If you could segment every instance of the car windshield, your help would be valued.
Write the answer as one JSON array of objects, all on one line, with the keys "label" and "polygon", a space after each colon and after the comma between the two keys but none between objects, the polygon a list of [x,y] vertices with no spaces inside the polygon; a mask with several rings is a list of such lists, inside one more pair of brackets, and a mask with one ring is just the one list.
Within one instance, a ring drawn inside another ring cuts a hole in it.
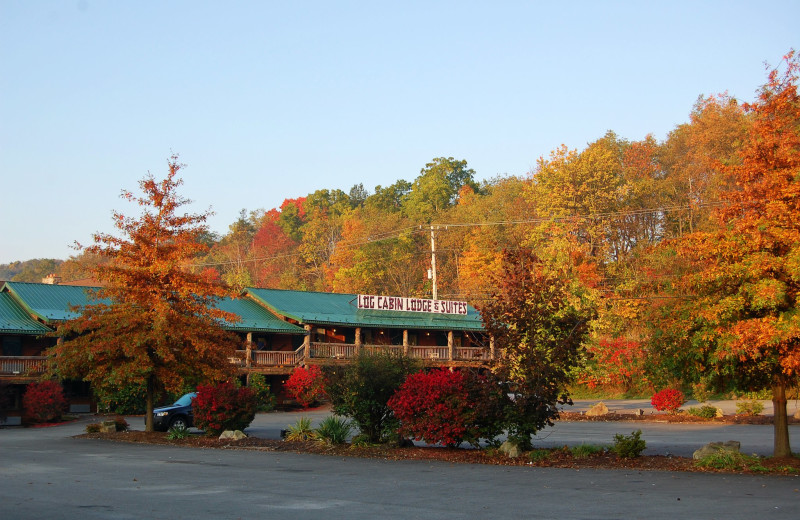
[{"label": "car windshield", "polygon": [[196,393],[190,393],[184,395],[180,398],[173,404],[176,406],[186,406],[190,405],[192,400],[196,395]]}]

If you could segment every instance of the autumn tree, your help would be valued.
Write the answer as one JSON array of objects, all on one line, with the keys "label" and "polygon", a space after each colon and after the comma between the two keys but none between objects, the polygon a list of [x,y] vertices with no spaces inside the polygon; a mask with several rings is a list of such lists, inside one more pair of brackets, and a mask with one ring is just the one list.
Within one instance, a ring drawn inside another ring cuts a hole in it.
[{"label": "autumn tree", "polygon": [[480,307],[486,330],[495,340],[496,346],[504,352],[493,370],[500,380],[509,382],[515,398],[507,416],[510,437],[525,448],[530,447],[531,436],[554,421],[559,416],[558,405],[572,404],[566,385],[572,380],[572,371],[581,362],[583,346],[588,337],[592,321],[596,315],[594,294],[576,276],[575,263],[565,262],[563,257],[541,257],[529,250],[505,251],[503,256],[501,276],[496,280],[496,290],[492,299]]},{"label": "autumn tree", "polygon": [[627,142],[618,138],[613,132],[608,132],[604,137],[592,143],[584,151],[570,150],[563,146],[552,152],[549,159],[540,158],[532,178],[532,182],[527,191],[527,196],[535,206],[539,216],[560,219],[579,217],[582,225],[575,229],[576,236],[590,247],[591,255],[601,258],[614,251],[608,247],[609,225],[608,213],[617,212],[620,206],[622,178],[622,158]]},{"label": "autumn tree", "polygon": [[800,142],[800,97],[796,91],[800,62],[792,51],[785,59],[786,69],[782,75],[773,69],[755,102],[744,107],[753,121],[739,155],[739,162],[725,167],[736,185],[722,194],[726,203],[714,212],[716,229],[692,234],[676,245],[679,253],[695,271],[676,283],[676,289],[689,298],[679,300],[678,309],[685,316],[684,335],[689,344],[703,350],[691,352],[695,363],[704,363],[707,370],[725,373],[751,388],[771,388],[774,408],[774,456],[791,456],[787,423],[787,388],[798,381],[800,370],[800,314],[798,310],[800,294]]},{"label": "autumn tree", "polygon": [[298,244],[285,233],[280,223],[281,213],[275,209],[265,213],[260,220],[260,225],[253,238],[250,249],[252,280],[257,287],[284,288],[291,288],[285,285],[286,274],[297,274],[292,268],[296,266],[299,255],[296,251]]},{"label": "autumn tree", "polygon": [[163,390],[179,392],[187,385],[224,380],[232,375],[232,366],[227,359],[234,354],[239,338],[220,327],[220,320],[235,321],[236,316],[220,311],[215,305],[219,298],[234,295],[222,285],[212,283],[201,274],[196,274],[191,267],[191,262],[208,248],[198,240],[206,230],[205,222],[209,213],[193,214],[177,214],[178,209],[191,202],[176,193],[183,181],[176,176],[183,166],[174,155],[168,162],[169,174],[160,181],[149,175],[139,182],[142,196],[123,190],[122,197],[141,206],[142,212],[138,219],[114,212],[113,219],[120,236],[98,232],[93,236],[94,244],[85,248],[85,252],[109,260],[95,266],[92,276],[105,285],[93,293],[93,301],[81,310],[80,316],[59,326],[56,333],[64,340],[50,350],[56,371],[61,377],[83,379],[100,389],[121,388],[131,384],[146,385],[146,430],[153,431],[152,414],[155,396]]},{"label": "autumn tree", "polygon": [[742,105],[734,98],[725,94],[699,98],[690,114],[690,121],[677,126],[669,135],[657,152],[658,161],[665,175],[659,192],[666,198],[663,205],[671,207],[672,211],[665,215],[664,230],[668,237],[680,236],[696,231],[707,231],[713,226],[712,209],[719,200],[722,192],[729,188],[732,181],[726,168],[740,162],[738,152],[745,138],[750,120]]}]

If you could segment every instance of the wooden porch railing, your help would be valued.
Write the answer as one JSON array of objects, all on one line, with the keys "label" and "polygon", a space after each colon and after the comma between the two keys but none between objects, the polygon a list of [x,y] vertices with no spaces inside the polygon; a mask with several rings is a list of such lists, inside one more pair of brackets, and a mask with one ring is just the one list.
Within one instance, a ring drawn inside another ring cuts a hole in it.
[{"label": "wooden porch railing", "polygon": [[322,343],[314,342],[316,343],[311,343],[311,358],[318,358],[343,359],[350,359],[356,356],[356,346],[352,344]]},{"label": "wooden porch railing", "polygon": [[[251,350],[252,360],[252,364],[258,366],[295,366],[299,364],[303,357],[303,346],[294,351],[263,351]],[[236,350],[236,356],[231,358],[231,362],[240,366],[246,366],[246,362],[247,350]]]},{"label": "wooden porch railing", "polygon": [[[453,360],[449,359],[449,348],[445,346],[408,346],[407,350],[410,357],[436,363],[438,361],[444,363],[451,361],[478,362],[491,360],[490,350],[484,348],[470,347],[457,347],[453,349]],[[252,357],[251,366],[297,366],[304,360],[304,347],[300,346],[296,351],[251,351]],[[310,348],[311,359],[345,360],[354,358],[358,349],[355,344],[312,342]],[[401,356],[406,347],[399,345],[385,345],[363,344],[359,347],[362,351],[374,353],[387,352]],[[238,349],[236,357],[231,358],[231,362],[243,367],[247,366],[246,359],[247,351]]]},{"label": "wooden porch railing", "polygon": [[44,372],[47,364],[47,358],[40,356],[0,356],[0,374],[5,375],[15,375],[38,374]]}]

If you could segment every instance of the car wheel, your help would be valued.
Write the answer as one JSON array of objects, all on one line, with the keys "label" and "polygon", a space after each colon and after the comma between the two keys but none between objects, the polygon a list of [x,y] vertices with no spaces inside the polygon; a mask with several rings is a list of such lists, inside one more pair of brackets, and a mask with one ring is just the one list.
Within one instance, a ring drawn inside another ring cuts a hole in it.
[{"label": "car wheel", "polygon": [[170,421],[169,426],[170,429],[174,428],[179,429],[188,429],[189,427],[186,417],[182,416],[176,416]]}]

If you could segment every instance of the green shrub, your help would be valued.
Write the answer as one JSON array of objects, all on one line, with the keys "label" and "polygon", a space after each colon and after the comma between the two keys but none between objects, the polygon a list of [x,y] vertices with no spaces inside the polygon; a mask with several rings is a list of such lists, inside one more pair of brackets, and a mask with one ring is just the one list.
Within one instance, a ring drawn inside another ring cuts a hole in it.
[{"label": "green shrub", "polygon": [[418,371],[419,366],[417,362],[406,356],[400,356],[384,352],[374,353],[363,350],[348,366],[328,369],[326,376],[327,384],[327,395],[332,401],[334,414],[351,418],[360,431],[370,443],[379,443],[397,435],[398,422],[387,403],[409,374]]},{"label": "green shrub", "polygon": [[146,385],[143,381],[122,386],[117,388],[109,386],[99,387],[93,389],[98,405],[98,409],[109,413],[124,414],[138,414],[143,413],[146,409]]},{"label": "green shrub", "polygon": [[692,395],[694,399],[701,403],[707,401],[711,396],[711,392],[708,387],[709,386],[703,381],[692,384]]},{"label": "green shrub", "polygon": [[572,447],[569,451],[574,458],[581,459],[587,458],[591,456],[604,451],[604,448],[594,445],[584,444]]},{"label": "green shrub", "polygon": [[616,455],[622,458],[634,458],[640,456],[646,447],[646,442],[640,438],[642,433],[641,430],[637,430],[630,435],[619,434],[615,434],[613,445],[611,449]]},{"label": "green shrub", "polygon": [[736,415],[742,415],[753,416],[758,415],[762,413],[764,409],[764,405],[760,401],[752,400],[747,401],[740,401],[736,403]]},{"label": "green shrub", "polygon": [[101,429],[101,424],[99,423],[92,423],[86,425],[86,433],[99,433]]},{"label": "green shrub", "polygon": [[189,430],[185,426],[182,425],[178,426],[172,426],[167,433],[166,437],[171,440],[178,440],[188,438],[190,434]]},{"label": "green shrub", "polygon": [[355,435],[351,441],[351,447],[368,447],[376,445],[370,442],[367,436],[363,434]]},{"label": "green shrub", "polygon": [[343,418],[334,416],[329,416],[324,419],[314,431],[314,437],[323,442],[330,444],[345,444],[353,429],[351,423],[347,420]]},{"label": "green shrub", "polygon": [[274,409],[276,404],[276,398],[271,392],[270,386],[263,374],[255,373],[250,376],[248,385],[253,391],[256,397],[257,412],[268,412]]},{"label": "green shrub", "polygon": [[286,440],[293,441],[301,441],[308,440],[314,437],[314,431],[311,427],[311,422],[310,418],[302,417],[293,425],[289,425],[286,436]]},{"label": "green shrub", "polygon": [[716,417],[717,412],[717,408],[709,405],[705,405],[701,407],[690,407],[687,411],[688,414],[699,417],[706,418],[712,418]]}]

